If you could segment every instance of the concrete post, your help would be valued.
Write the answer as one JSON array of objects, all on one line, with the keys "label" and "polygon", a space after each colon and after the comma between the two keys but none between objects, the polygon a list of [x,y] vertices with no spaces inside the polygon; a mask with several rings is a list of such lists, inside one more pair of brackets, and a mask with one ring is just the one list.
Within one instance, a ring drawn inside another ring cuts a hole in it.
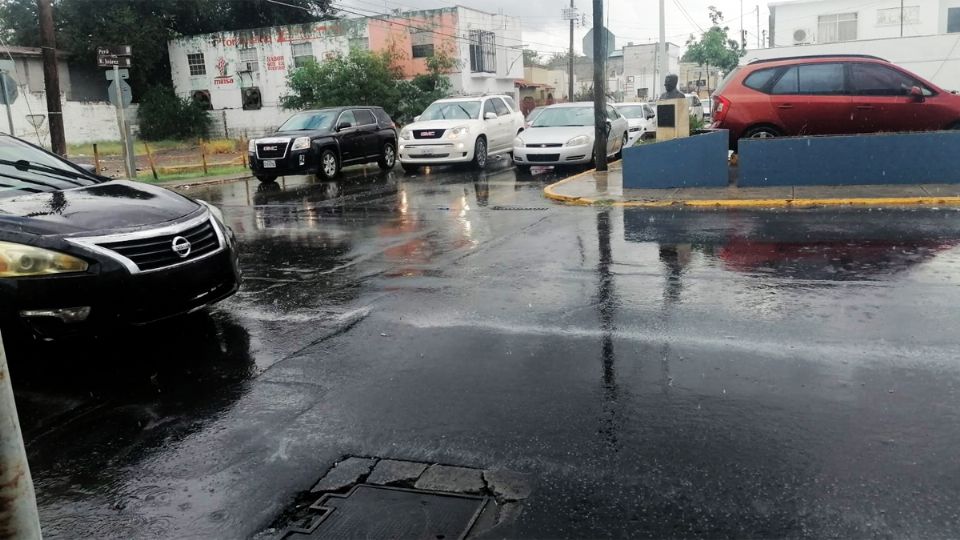
[{"label": "concrete post", "polygon": [[37,540],[42,539],[34,489],[18,419],[4,347],[0,335],[0,539]]}]

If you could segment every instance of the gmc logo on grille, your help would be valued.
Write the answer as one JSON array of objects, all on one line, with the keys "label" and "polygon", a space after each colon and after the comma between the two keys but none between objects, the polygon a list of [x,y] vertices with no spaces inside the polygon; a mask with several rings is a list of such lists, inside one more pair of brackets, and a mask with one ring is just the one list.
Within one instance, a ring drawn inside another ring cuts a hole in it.
[{"label": "gmc logo on grille", "polygon": [[424,137],[430,137],[435,136],[435,132],[433,131],[421,131],[421,136]]},{"label": "gmc logo on grille", "polygon": [[272,146],[264,146],[261,148],[265,151],[277,151],[278,149],[278,147],[274,145]]}]

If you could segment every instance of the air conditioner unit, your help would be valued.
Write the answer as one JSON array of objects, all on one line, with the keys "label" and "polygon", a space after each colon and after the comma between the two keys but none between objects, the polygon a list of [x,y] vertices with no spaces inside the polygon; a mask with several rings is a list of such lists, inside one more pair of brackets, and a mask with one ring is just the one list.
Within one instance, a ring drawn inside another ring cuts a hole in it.
[{"label": "air conditioner unit", "polygon": [[793,33],[793,45],[799,45],[810,44],[812,40],[811,39],[811,32],[807,29],[795,29]]},{"label": "air conditioner unit", "polygon": [[208,90],[194,90],[191,94],[192,100],[197,104],[204,110],[213,110],[212,105],[210,93]]},{"label": "air conditioner unit", "polygon": [[262,106],[262,99],[260,89],[257,87],[242,88],[242,106],[243,110],[259,110]]}]

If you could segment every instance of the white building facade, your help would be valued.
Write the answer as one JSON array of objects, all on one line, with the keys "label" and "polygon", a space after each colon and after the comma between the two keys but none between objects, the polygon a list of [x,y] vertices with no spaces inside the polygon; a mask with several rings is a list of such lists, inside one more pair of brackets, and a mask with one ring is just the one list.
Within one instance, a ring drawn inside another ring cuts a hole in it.
[{"label": "white building facade", "polygon": [[[630,44],[623,47],[623,70],[621,83],[623,90],[623,101],[630,102],[655,100],[664,90],[664,79],[666,75],[659,72],[659,43],[654,43],[636,45]],[[666,45],[668,72],[675,74],[679,73],[680,53],[680,47],[668,41]]]},{"label": "white building facade", "polygon": [[960,90],[960,0],[903,0],[883,0],[872,2],[860,0],[806,1],[774,2],[769,4],[771,34],[767,49],[749,51],[743,61],[791,56],[835,54],[867,54],[884,58],[913,72],[948,90]]},{"label": "white building facade", "polygon": [[426,73],[426,58],[441,49],[458,60],[458,66],[449,74],[454,94],[503,93],[518,97],[515,82],[523,78],[521,28],[520,19],[457,6],[448,8],[409,12],[373,18],[356,18],[234,32],[224,32],[191,36],[169,41],[168,47],[173,85],[179,95],[209,102],[216,118],[223,119],[225,132],[232,136],[254,136],[273,131],[293,112],[282,109],[281,98],[289,92],[287,77],[309,59],[322,62],[337,55],[348,54],[352,48],[394,52],[405,77]]}]

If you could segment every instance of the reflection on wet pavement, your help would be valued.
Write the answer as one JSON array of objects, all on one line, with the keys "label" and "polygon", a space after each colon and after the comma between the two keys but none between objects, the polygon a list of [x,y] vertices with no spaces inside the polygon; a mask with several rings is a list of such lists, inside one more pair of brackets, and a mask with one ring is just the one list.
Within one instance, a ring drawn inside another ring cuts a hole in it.
[{"label": "reflection on wet pavement", "polygon": [[356,168],[339,184],[292,177],[264,186],[253,180],[187,190],[222,207],[242,246],[243,290],[208,313],[121,335],[21,351],[12,368],[48,537],[248,537],[260,531],[339,457],[352,454],[533,473],[539,484],[516,523],[496,534],[511,537],[592,537],[951,536],[959,526],[960,488],[952,477],[960,444],[956,324],[960,267],[960,213],[941,209],[721,212],[559,207],[543,202],[541,188],[559,176],[550,170],[519,181],[502,162],[484,173],[442,168],[414,176]]}]

